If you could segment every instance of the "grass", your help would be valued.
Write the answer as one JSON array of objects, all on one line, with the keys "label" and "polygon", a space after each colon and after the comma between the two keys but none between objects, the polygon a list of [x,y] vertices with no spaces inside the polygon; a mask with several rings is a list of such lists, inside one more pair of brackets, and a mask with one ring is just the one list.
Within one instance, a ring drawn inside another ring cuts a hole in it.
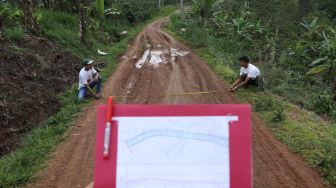
[{"label": "grass", "polygon": [[23,39],[25,34],[24,29],[20,26],[14,26],[16,27],[11,27],[5,28],[3,33],[5,37],[6,38],[12,41],[18,41]]},{"label": "grass", "polygon": [[[332,122],[323,120],[323,119],[314,113],[298,107],[290,103],[285,101],[280,98],[269,93],[259,92],[251,90],[253,91],[241,91],[237,93],[242,102],[247,102],[253,104],[256,108],[265,102],[271,104],[269,108],[259,108],[258,113],[279,140],[287,145],[290,150],[301,155],[309,165],[320,171],[320,172],[329,184],[335,186],[336,184],[336,148],[334,147],[336,142],[336,124]],[[283,109],[283,117],[277,118],[279,106]]]},{"label": "grass", "polygon": [[[42,123],[40,127],[35,129],[28,134],[21,140],[19,148],[14,152],[8,155],[4,156],[0,159],[0,187],[17,187],[24,186],[42,168],[46,166],[45,162],[55,150],[58,144],[66,138],[68,129],[73,125],[73,120],[78,117],[79,113],[84,106],[90,105],[91,101],[79,102],[77,99],[77,87],[76,84],[66,92],[60,99],[63,104],[62,109]],[[45,36],[53,39],[62,47],[81,57],[89,57],[99,61],[108,62],[106,66],[101,73],[103,77],[107,78],[114,69],[117,63],[118,56],[127,50],[128,42],[149,22],[169,14],[176,9],[173,7],[166,7],[153,18],[145,23],[140,24],[135,27],[128,27],[128,36],[124,38],[119,42],[112,45],[104,44],[95,38],[91,38],[91,46],[84,46],[77,42],[78,38],[75,22],[76,18],[68,14],[49,12],[43,12],[47,15],[45,23],[40,22],[43,28]],[[101,49],[109,53],[107,56],[97,56],[96,49]],[[54,25],[49,21],[55,21]]]},{"label": "grass", "polygon": [[[326,121],[314,113],[301,108],[276,95],[268,91],[264,92],[260,91],[255,88],[238,90],[236,94],[242,103],[248,103],[252,104],[257,112],[266,124],[267,126],[280,141],[287,145],[290,150],[302,156],[307,163],[319,171],[327,183],[332,186],[336,186],[336,123],[332,121]],[[205,62],[209,64],[216,73],[226,82],[231,83],[237,76],[238,67],[234,66],[234,60],[238,53],[242,53],[245,51],[238,48],[229,42],[221,41],[223,39],[218,39],[217,42],[213,42],[214,38],[207,36],[205,44],[202,44],[195,33],[190,35],[186,32],[181,32],[179,23],[173,18],[171,24],[166,30],[178,39],[191,47]],[[300,92],[294,94],[300,97]],[[195,28],[190,30],[197,31]]]}]

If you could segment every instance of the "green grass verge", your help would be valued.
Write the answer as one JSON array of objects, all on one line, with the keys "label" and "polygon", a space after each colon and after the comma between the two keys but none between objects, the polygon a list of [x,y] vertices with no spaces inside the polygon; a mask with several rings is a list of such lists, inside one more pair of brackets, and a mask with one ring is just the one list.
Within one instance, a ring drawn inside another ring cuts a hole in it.
[{"label": "green grass verge", "polygon": [[[49,158],[51,153],[55,150],[58,144],[65,139],[67,132],[83,107],[89,105],[92,101],[79,102],[77,99],[77,84],[76,84],[66,92],[60,99],[63,103],[62,109],[42,123],[40,127],[33,130],[22,139],[19,149],[12,153],[1,158],[0,161],[0,187],[19,187],[25,185],[39,170],[45,166],[44,162]],[[141,31],[146,24],[161,17],[166,16],[177,9],[174,7],[164,7],[160,13],[150,20],[135,27],[128,27],[128,36],[124,38],[118,43],[111,45],[100,43],[96,38],[91,38],[91,47],[82,46],[78,41],[78,32],[75,28],[71,27],[76,21],[75,17],[68,14],[60,13],[45,13],[49,15],[56,14],[52,16],[53,20],[47,21],[56,21],[55,25],[41,25],[44,26],[46,36],[51,38],[58,42],[61,47],[66,48],[73,53],[83,57],[88,57],[93,58],[97,61],[109,62],[102,72],[102,76],[106,78],[111,74],[117,64],[118,56],[126,51],[129,42],[137,33]],[[101,49],[109,53],[107,56],[98,56],[96,50]],[[51,16],[46,18],[51,19]]]},{"label": "green grass verge", "polygon": [[[298,107],[290,103],[286,100],[268,92],[263,92],[253,88],[249,89],[241,89],[236,92],[237,98],[243,103],[248,103],[252,104],[254,108],[263,120],[267,126],[280,141],[287,145],[290,150],[302,156],[308,164],[319,171],[324,178],[325,182],[332,186],[336,186],[336,126],[335,122],[329,121],[325,121],[314,113]],[[230,83],[236,78],[238,69],[236,71],[229,67],[230,62],[226,62],[226,58],[219,58],[215,56],[213,51],[217,48],[209,45],[206,47],[202,47],[198,42],[194,43],[192,38],[189,38],[180,31],[174,31],[173,27],[169,27],[166,31],[173,35],[179,40],[188,45],[207,63],[211,66],[214,71],[224,80],[229,83]]]},{"label": "green grass verge", "polygon": [[4,29],[4,36],[8,39],[12,41],[16,41],[21,40],[24,38],[25,31],[24,30],[21,26],[17,26],[13,27],[9,27]]}]

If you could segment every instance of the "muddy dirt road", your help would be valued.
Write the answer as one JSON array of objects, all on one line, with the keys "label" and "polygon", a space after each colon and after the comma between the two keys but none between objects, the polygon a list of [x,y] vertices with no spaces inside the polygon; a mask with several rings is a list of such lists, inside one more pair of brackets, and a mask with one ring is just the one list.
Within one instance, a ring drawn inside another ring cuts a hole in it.
[{"label": "muddy dirt road", "polygon": [[[116,103],[139,103],[143,104],[154,103],[165,103],[169,104],[184,103],[235,103],[236,99],[232,93],[218,93],[191,95],[177,95],[175,94],[202,91],[227,90],[228,86],[215,75],[208,66],[187,47],[179,43],[172,37],[161,29],[168,19],[161,19],[147,26],[134,40],[130,45],[128,52],[121,57],[118,68],[105,84],[103,95],[124,96],[116,99]],[[53,159],[49,161],[48,167],[40,173],[35,182],[28,187],[57,187],[64,188],[83,187],[91,181],[93,176],[93,149],[95,137],[95,107],[86,107],[67,138],[54,154]],[[294,187],[315,188],[324,187],[318,174],[307,166],[299,157],[290,153],[284,145],[278,142],[264,126],[258,117],[254,115],[252,119],[253,127],[253,137],[254,187]],[[95,105],[106,102],[106,98],[94,102]]]}]

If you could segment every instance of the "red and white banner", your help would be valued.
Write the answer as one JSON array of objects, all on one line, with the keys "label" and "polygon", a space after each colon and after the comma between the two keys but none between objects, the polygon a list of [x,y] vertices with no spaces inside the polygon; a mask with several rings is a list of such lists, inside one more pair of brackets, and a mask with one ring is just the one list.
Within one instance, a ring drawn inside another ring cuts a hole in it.
[{"label": "red and white banner", "polygon": [[252,151],[250,117],[250,105],[208,105],[114,105],[113,110],[111,131],[109,143],[109,154],[107,159],[103,155],[104,150],[105,118],[107,106],[98,106],[97,121],[96,144],[94,180],[94,187],[99,188],[226,188],[252,188]]}]

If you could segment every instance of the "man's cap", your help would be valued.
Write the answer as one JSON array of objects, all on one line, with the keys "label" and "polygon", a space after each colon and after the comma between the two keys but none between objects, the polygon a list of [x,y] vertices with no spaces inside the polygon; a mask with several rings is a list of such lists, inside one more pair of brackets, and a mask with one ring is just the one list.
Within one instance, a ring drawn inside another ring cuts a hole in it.
[{"label": "man's cap", "polygon": [[249,62],[250,61],[248,57],[247,56],[243,56],[241,57],[237,60],[242,61]]},{"label": "man's cap", "polygon": [[93,63],[93,60],[89,59],[83,59],[82,63],[83,67],[85,65],[89,65]]}]

